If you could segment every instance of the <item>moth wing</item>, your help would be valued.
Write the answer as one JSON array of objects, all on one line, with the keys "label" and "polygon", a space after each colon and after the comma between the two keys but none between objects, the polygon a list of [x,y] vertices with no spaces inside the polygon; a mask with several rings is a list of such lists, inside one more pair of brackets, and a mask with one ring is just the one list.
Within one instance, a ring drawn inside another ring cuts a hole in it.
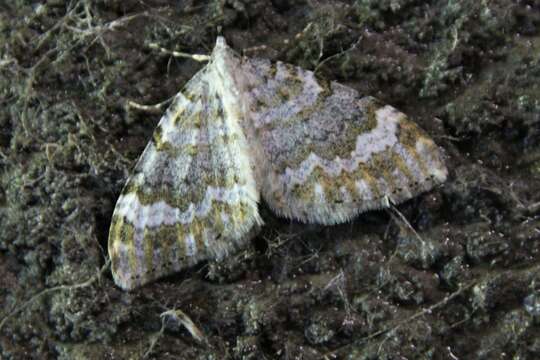
[{"label": "moth wing", "polygon": [[345,222],[360,212],[387,206],[389,198],[396,203],[402,202],[446,180],[447,171],[438,148],[431,138],[405,115],[389,105],[384,105],[371,97],[363,97],[355,90],[335,82],[327,82],[316,78],[313,72],[280,62],[274,63],[265,60],[251,59],[244,63],[244,71],[249,74],[250,84],[246,99],[251,131],[259,149],[261,162],[265,164],[260,176],[262,197],[277,214],[307,222],[330,224]]},{"label": "moth wing", "polygon": [[237,126],[238,119],[231,119],[224,113],[222,100],[213,87],[211,74],[203,68],[186,86],[185,95],[179,94],[160,121],[117,202],[110,227],[108,249],[112,264],[114,282],[123,289],[129,290],[166,275],[174,273],[203,259],[223,257],[234,247],[246,241],[261,222],[257,208],[259,197],[247,158],[245,138]]}]

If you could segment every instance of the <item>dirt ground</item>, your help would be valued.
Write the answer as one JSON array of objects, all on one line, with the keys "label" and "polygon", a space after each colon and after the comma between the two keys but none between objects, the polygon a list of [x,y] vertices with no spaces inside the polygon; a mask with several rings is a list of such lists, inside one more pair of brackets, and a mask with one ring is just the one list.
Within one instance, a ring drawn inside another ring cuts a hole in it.
[{"label": "dirt ground", "polygon": [[[187,0],[0,1],[0,359],[540,359],[540,0],[359,0],[355,1],[277,0]],[[402,110],[430,133],[446,154],[450,177],[445,184],[390,211],[366,212],[352,223],[329,227],[299,224],[275,217],[263,204],[261,210],[266,226],[247,248],[221,263],[205,263],[129,293],[119,290],[112,281],[106,251],[108,228],[115,202],[132,166],[152,134],[162,111],[144,111],[128,105],[130,101],[151,106],[171,98],[202,65],[189,59],[175,58],[151,46],[190,53],[209,53],[220,31],[238,52],[298,65],[355,88]]]}]

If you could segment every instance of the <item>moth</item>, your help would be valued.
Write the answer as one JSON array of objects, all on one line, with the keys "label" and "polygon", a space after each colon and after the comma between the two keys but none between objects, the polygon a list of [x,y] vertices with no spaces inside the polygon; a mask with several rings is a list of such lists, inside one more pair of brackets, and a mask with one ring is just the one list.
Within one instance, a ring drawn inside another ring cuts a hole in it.
[{"label": "moth", "polygon": [[221,259],[242,246],[254,236],[263,223],[257,205],[263,200],[279,216],[304,222],[328,225],[346,222],[362,212],[388,206],[388,198],[394,203],[403,202],[445,181],[447,172],[441,153],[430,137],[401,112],[368,96],[361,96],[356,90],[338,83],[317,78],[313,72],[285,63],[238,56],[226,43],[224,37],[218,37],[208,62],[176,96],[154,131],[153,136],[140,157],[118,200],[112,217],[108,246],[114,281],[121,289],[130,290],[208,259]]}]

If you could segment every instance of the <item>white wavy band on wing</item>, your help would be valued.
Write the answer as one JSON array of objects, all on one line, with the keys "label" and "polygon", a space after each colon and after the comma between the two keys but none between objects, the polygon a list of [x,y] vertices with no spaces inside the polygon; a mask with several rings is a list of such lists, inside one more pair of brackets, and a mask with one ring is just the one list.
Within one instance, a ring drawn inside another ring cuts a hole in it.
[{"label": "white wavy band on wing", "polygon": [[244,186],[236,184],[232,188],[210,187],[207,188],[204,199],[197,205],[191,203],[187,210],[183,211],[168,204],[163,200],[152,204],[142,205],[136,193],[129,193],[120,197],[116,206],[115,215],[123,217],[137,229],[146,228],[153,228],[164,225],[173,225],[178,223],[185,224],[190,224],[195,217],[204,217],[211,211],[213,201],[218,201],[233,205],[242,202],[248,202],[253,206],[257,206],[256,200],[252,195],[253,191]]},{"label": "white wavy band on wing", "polygon": [[297,184],[304,184],[312,173],[316,166],[320,166],[326,173],[332,176],[339,176],[343,170],[350,173],[358,168],[359,163],[366,163],[372,158],[373,154],[379,153],[388,148],[392,147],[398,143],[397,135],[397,124],[404,115],[391,106],[384,106],[376,111],[377,126],[373,129],[358,136],[356,140],[356,148],[351,154],[351,158],[343,159],[337,157],[333,160],[323,159],[314,153],[310,153],[306,160],[302,161],[297,169],[286,168],[285,173],[281,175],[283,183],[292,185]]}]

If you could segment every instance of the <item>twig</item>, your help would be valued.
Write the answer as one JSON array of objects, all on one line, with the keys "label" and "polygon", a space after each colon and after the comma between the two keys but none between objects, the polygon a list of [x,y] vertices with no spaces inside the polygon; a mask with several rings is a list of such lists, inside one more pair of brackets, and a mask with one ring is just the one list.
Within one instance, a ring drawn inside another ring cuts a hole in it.
[{"label": "twig", "polygon": [[147,105],[139,104],[130,100],[127,101],[126,105],[128,109],[131,108],[141,111],[151,113],[157,114],[161,114],[163,112],[163,108],[168,105],[172,101],[174,97],[172,97],[168,99],[159,103],[152,105]]},{"label": "twig", "polygon": [[[423,239],[414,228],[403,214],[392,204],[391,203],[389,208],[390,208],[394,214],[396,214],[407,226],[413,233],[421,243],[425,243],[425,241]],[[391,215],[393,215],[392,212]]]},{"label": "twig", "polygon": [[161,320],[161,327],[159,331],[153,335],[148,349],[143,355],[143,359],[148,358],[152,353],[159,340],[163,335],[165,331],[168,319],[176,321],[180,323],[184,326],[197,342],[209,345],[208,342],[202,331],[196,326],[189,316],[188,316],[182,311],[178,309],[177,310],[171,309],[173,310],[168,310],[160,314]]},{"label": "twig", "polygon": [[356,42],[350,47],[349,48],[338,53],[330,56],[325,59],[318,64],[315,68],[313,72],[316,73],[324,64],[333,59],[343,55],[344,54],[353,50],[355,50],[362,40],[363,38],[361,35]]},{"label": "twig", "polygon": [[20,306],[12,311],[7,315],[0,321],[0,332],[7,321],[11,318],[20,313],[29,307],[33,303],[44,296],[52,293],[57,291],[68,290],[73,290],[82,288],[87,287],[98,281],[105,272],[110,266],[110,258],[103,266],[98,273],[94,275],[86,281],[82,283],[70,285],[62,285],[46,289],[33,296],[28,300]]},{"label": "twig", "polygon": [[467,290],[468,290],[478,283],[475,281],[471,281],[470,283],[462,287],[453,293],[446,297],[440,301],[424,309],[401,321],[394,325],[386,327],[367,336],[351,344],[346,345],[342,347],[329,352],[324,355],[324,359],[328,360],[335,357],[336,353],[341,351],[355,344],[366,342],[370,340],[386,333],[395,331],[402,326],[409,324],[413,321],[425,315],[430,314],[435,311],[435,310],[444,306]]},{"label": "twig", "polygon": [[151,49],[160,51],[162,53],[174,56],[175,57],[183,58],[187,58],[200,62],[204,62],[209,61],[211,57],[209,55],[199,54],[192,54],[181,52],[168,50],[159,46],[159,45],[155,43],[151,43],[148,45]]}]

